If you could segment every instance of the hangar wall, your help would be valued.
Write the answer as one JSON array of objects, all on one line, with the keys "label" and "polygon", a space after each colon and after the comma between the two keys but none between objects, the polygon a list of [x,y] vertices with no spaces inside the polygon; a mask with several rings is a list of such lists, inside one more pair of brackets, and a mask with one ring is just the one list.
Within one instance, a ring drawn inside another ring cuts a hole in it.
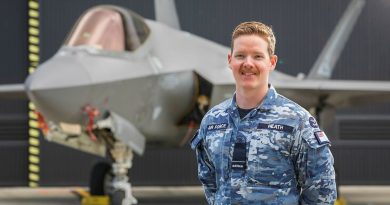
[{"label": "hangar wall", "polygon": [[[184,30],[228,46],[232,29],[241,21],[260,20],[272,25],[277,37],[277,47],[276,52],[279,57],[278,70],[294,75],[308,72],[349,2],[345,0],[318,1],[302,0],[287,2],[282,0],[266,1],[246,0],[245,4],[241,1],[208,0],[176,1],[181,26]],[[390,116],[390,105],[374,105],[361,108],[339,110],[335,127],[339,129],[340,139],[333,143],[332,148],[342,184],[390,184],[389,170],[390,166],[382,161],[390,161],[390,120],[384,116]],[[368,1],[348,42],[336,66],[332,79],[371,80],[390,80],[390,58],[387,57],[390,52],[390,28],[385,18],[388,14],[386,1]],[[113,4],[130,8],[146,18],[154,19],[153,0],[140,1],[132,0],[70,0],[66,1],[54,0],[46,1],[40,0],[40,26],[41,34],[40,49],[41,63],[51,57],[59,48],[78,17],[85,9],[98,4]],[[0,186],[27,186],[27,103],[22,100],[2,100],[0,104],[0,158],[2,162],[0,174]],[[198,184],[196,177],[196,164],[193,153],[187,148],[163,148],[149,147],[145,156],[136,158],[129,176],[135,185],[179,185]],[[2,84],[23,82],[27,73],[27,6],[25,1],[8,1],[7,8],[3,7],[0,20],[1,26],[8,29],[0,34],[0,44],[3,63],[0,70],[0,80]],[[41,186],[86,185],[91,166],[96,162],[103,159],[41,140]],[[369,140],[376,137],[366,130],[379,130],[374,126],[381,127],[382,131],[376,135],[386,136],[380,139]],[[358,118],[359,122],[347,123]],[[375,123],[369,123],[374,119],[380,119]],[[176,168],[179,161],[181,165],[180,169]]]},{"label": "hangar wall", "polygon": [[[27,179],[27,151],[28,147],[27,138],[28,140],[27,131],[28,124],[27,107],[27,103],[25,100],[13,99],[1,99],[0,102],[0,179],[0,185],[21,185],[26,183]],[[23,82],[27,74],[28,59],[27,58],[27,4],[23,1],[18,1],[6,0],[0,8],[0,25],[1,29],[0,38],[0,57],[1,61],[0,70],[0,84],[19,83]]]}]

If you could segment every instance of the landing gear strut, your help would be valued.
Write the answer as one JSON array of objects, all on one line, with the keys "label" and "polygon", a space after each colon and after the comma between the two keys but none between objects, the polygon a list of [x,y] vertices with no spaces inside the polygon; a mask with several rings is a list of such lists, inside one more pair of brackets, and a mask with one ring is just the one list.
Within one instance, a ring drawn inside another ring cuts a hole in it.
[{"label": "landing gear strut", "polygon": [[137,200],[132,194],[131,185],[128,180],[129,180],[127,175],[128,171],[132,166],[133,153],[131,149],[123,143],[119,142],[115,142],[114,147],[110,151],[110,153],[115,162],[112,166],[112,173],[114,177],[112,181],[112,186],[111,193],[108,194],[111,196],[111,205],[126,205],[137,204]]},{"label": "landing gear strut", "polygon": [[114,161],[115,162],[111,165],[107,163],[99,163],[95,165],[92,171],[90,183],[90,194],[94,196],[101,195],[108,195],[110,199],[111,205],[128,205],[137,204],[137,200],[132,194],[131,184],[129,183],[129,179],[127,175],[128,171],[132,166],[133,153],[131,149],[123,143],[119,142],[115,142],[113,146],[110,150],[110,153]]}]

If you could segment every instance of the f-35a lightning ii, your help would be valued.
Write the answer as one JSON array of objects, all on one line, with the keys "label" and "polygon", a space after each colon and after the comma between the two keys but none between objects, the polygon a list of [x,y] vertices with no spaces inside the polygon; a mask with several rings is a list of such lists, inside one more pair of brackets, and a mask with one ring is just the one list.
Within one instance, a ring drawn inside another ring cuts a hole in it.
[{"label": "f-35a lightning ii", "polygon": [[[179,25],[173,2],[167,1],[163,2],[155,1],[157,21],[148,20],[125,8],[106,5],[93,7],[85,12],[79,19],[70,33],[64,44],[54,56],[39,66],[36,72],[29,76],[24,85],[4,85],[0,87],[0,95],[16,95],[26,91],[30,100],[36,105],[40,118],[40,126],[46,139],[104,157],[107,149],[113,159],[112,170],[114,177],[108,181],[103,178],[96,179],[97,183],[104,183],[105,192],[113,197],[119,197],[118,201],[126,200],[128,204],[137,203],[131,192],[127,176],[134,152],[141,155],[145,152],[145,142],[172,145],[184,144],[191,134],[191,130],[199,121],[208,108],[231,96],[235,89],[233,77],[227,65],[228,48],[178,29]],[[365,3],[363,0],[353,0],[349,5],[310,73],[307,77],[298,78],[275,71],[270,75],[270,82],[284,95],[315,112],[325,130],[330,131],[335,108],[359,105],[368,103],[390,101],[390,82],[329,80],[334,66]]]}]

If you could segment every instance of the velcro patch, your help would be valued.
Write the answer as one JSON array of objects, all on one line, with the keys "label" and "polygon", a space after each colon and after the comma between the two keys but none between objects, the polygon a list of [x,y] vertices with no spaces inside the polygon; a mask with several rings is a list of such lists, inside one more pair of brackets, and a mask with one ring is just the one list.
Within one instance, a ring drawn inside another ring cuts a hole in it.
[{"label": "velcro patch", "polygon": [[212,124],[207,126],[207,131],[218,130],[220,130],[227,129],[228,125],[227,123],[221,123],[219,124]]},{"label": "velcro patch", "polygon": [[257,127],[257,129],[266,129],[273,130],[282,131],[286,132],[291,133],[293,132],[294,128],[290,126],[281,124],[275,124],[273,123],[269,124],[263,123],[259,123]]},{"label": "velcro patch", "polygon": [[314,133],[315,136],[317,140],[320,145],[328,143],[330,143],[329,140],[326,135],[323,131],[318,131]]},{"label": "velcro patch", "polygon": [[231,167],[232,169],[241,170],[245,170],[246,168],[246,143],[244,142],[236,142],[234,146],[232,161]]}]

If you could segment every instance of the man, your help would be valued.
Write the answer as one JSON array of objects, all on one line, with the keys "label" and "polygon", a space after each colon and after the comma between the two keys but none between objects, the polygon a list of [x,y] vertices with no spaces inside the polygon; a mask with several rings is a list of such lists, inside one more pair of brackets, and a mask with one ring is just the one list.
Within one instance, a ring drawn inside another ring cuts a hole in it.
[{"label": "man", "polygon": [[204,116],[199,130],[191,142],[191,147],[197,151],[199,178],[203,185],[208,204],[218,205],[237,204],[287,204],[291,205],[302,204],[333,204],[336,197],[335,173],[333,166],[333,157],[329,149],[330,143],[324,132],[320,130],[315,120],[306,110],[290,100],[278,94],[268,81],[270,72],[275,69],[278,57],[274,54],[276,41],[272,29],[263,23],[257,22],[245,22],[237,26],[232,35],[231,52],[228,56],[228,62],[236,83],[236,91],[233,98],[229,99],[214,107]]}]

